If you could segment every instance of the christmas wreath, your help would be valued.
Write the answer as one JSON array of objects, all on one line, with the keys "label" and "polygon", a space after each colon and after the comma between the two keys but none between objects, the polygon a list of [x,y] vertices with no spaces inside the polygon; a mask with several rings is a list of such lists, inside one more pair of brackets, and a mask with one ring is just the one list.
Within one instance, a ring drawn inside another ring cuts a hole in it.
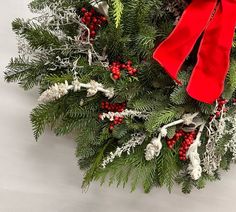
[{"label": "christmas wreath", "polygon": [[5,73],[6,82],[16,82],[26,90],[36,86],[40,89],[39,105],[31,112],[31,119],[34,135],[37,141],[47,125],[51,127],[57,135],[73,134],[77,145],[76,154],[81,169],[85,171],[83,188],[87,187],[93,180],[125,186],[129,182],[132,192],[139,185],[143,186],[145,192],[149,192],[154,186],[166,186],[169,191],[176,182],[182,186],[182,191],[188,194],[194,186],[199,189],[204,187],[207,181],[219,179],[219,169],[228,170],[232,161],[236,160],[236,44],[234,38],[236,18],[236,2],[231,0],[194,0],[190,1],[176,0],[109,0],[105,1],[55,0],[33,0],[28,7],[36,14],[34,18],[28,20],[18,19],[14,20],[12,25],[19,42],[19,56],[11,60]]}]

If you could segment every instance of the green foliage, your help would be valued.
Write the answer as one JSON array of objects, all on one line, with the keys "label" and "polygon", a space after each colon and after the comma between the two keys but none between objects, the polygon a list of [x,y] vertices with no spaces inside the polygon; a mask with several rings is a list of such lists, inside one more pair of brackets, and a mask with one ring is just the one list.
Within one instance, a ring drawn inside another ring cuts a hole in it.
[{"label": "green foliage", "polygon": [[27,90],[30,89],[34,86],[40,84],[41,81],[45,74],[46,70],[44,65],[44,61],[39,60],[41,61],[35,60],[31,61],[24,59],[21,57],[17,58],[12,59],[7,67],[7,71],[5,73],[5,80],[8,82],[18,82],[18,84],[22,87]]},{"label": "green foliage", "polygon": [[231,67],[228,75],[228,79],[230,84],[232,88],[232,89],[236,89],[236,61],[234,60],[232,61],[231,62]]},{"label": "green foliage", "polygon": [[198,104],[201,111],[201,112],[205,114],[210,115],[213,113],[214,109],[214,105],[204,104],[206,103],[199,102]]},{"label": "green foliage", "polygon": [[174,184],[176,176],[177,176],[180,169],[180,165],[178,157],[178,155],[166,148],[166,149],[162,151],[161,155],[156,159],[157,161],[157,172],[158,182],[160,186],[161,186],[165,185],[168,189],[170,191]]},{"label": "green foliage", "polygon": [[[34,1],[30,2],[29,7],[30,8],[32,12],[36,12],[37,13],[39,11],[43,10],[46,6],[50,6],[54,3],[58,2],[58,0],[32,0]],[[73,6],[77,7],[81,6],[80,7],[84,5],[84,3],[89,3],[90,0],[82,0],[84,1],[78,0],[64,0],[62,1],[61,2],[63,7],[73,7]]]},{"label": "green foliage", "polygon": [[160,109],[156,111],[153,111],[148,118],[148,119],[145,124],[146,128],[148,132],[153,133],[159,129],[163,124],[166,124],[172,121],[176,118],[180,117],[183,114],[184,110],[183,112],[182,108],[172,107],[168,107],[170,108],[161,109],[163,110]]},{"label": "green foliage", "polygon": [[140,56],[144,58],[146,57],[150,57],[152,54],[152,50],[154,47],[155,46],[156,32],[155,28],[151,26],[145,26],[135,38],[136,47],[136,51]]},{"label": "green foliage", "polygon": [[231,152],[229,151],[227,151],[223,156],[221,161],[220,166],[223,170],[227,171],[231,168],[230,167],[232,160],[233,157]]},{"label": "green foliage", "polygon": [[108,142],[103,148],[102,147],[98,153],[97,157],[95,157],[95,158],[90,169],[87,171],[85,176],[84,179],[82,187],[85,188],[90,185],[91,179],[93,179],[97,168],[100,166],[102,159],[104,156],[104,152],[107,146],[108,146]]},{"label": "green foliage", "polygon": [[60,102],[58,101],[59,102],[54,102],[45,104],[41,104],[33,110],[30,117],[31,117],[31,120],[33,128],[34,135],[36,140],[38,140],[39,137],[43,132],[46,126],[49,124],[50,124],[52,128],[56,123],[59,118],[61,117],[64,112],[63,108],[60,108]]},{"label": "green foliage", "polygon": [[170,96],[170,99],[173,104],[182,105],[182,104],[186,104],[188,102],[189,98],[188,94],[187,96],[186,87],[184,86],[178,86],[180,87],[176,87]]},{"label": "green foliage", "polygon": [[[122,185],[123,187],[129,182],[131,186],[131,191],[134,191],[140,183],[143,187],[145,192],[149,192],[155,180],[155,176],[156,168],[154,162],[147,162],[143,157],[143,153],[141,148],[137,148],[132,155],[125,155],[121,158],[117,158],[114,162],[110,164],[105,168],[99,167],[98,166],[95,172],[93,166],[88,173],[89,174],[93,171],[93,176],[95,180],[100,180],[102,185],[107,178],[109,185],[115,184],[118,186]],[[92,175],[85,175],[88,177],[92,177]],[[96,160],[99,160],[99,154]]]},{"label": "green foliage", "polygon": [[[102,185],[105,181],[109,181],[109,185],[115,184],[118,186],[122,185],[124,187],[128,182],[131,187],[131,191],[134,191],[137,187],[137,186],[141,185],[146,193],[150,192],[151,188],[154,186],[161,186],[166,185],[170,192],[173,186],[181,166],[177,158],[179,156],[167,149],[155,160],[150,161],[146,161],[144,157],[142,147],[137,147],[132,154],[128,155],[124,153],[122,157],[116,158],[113,162],[109,164],[104,168],[97,166],[96,167],[92,166],[85,178],[85,185],[88,185],[87,182],[93,180],[88,178],[94,178],[94,180],[100,180]],[[101,160],[101,154],[99,154],[95,160],[97,161]],[[90,173],[93,172],[93,175]],[[107,148],[107,144],[105,148]]]},{"label": "green foliage", "polygon": [[122,4],[121,0],[112,0],[112,2],[114,10],[113,14],[115,19],[115,23],[116,27],[119,27],[121,21],[121,17],[123,12],[123,7],[124,9],[123,2]]},{"label": "green foliage", "polygon": [[32,23],[24,22],[25,21],[19,18],[12,22],[12,27],[16,34],[26,39],[31,47],[34,49],[42,48],[49,49],[52,47],[57,48],[55,47],[59,47],[61,44],[58,38],[49,31],[42,26],[37,25]]},{"label": "green foliage", "polygon": [[227,74],[226,86],[223,96],[228,99],[230,99],[231,98],[233,94],[236,89],[236,60],[232,60],[230,69],[228,75]]},{"label": "green foliage", "polygon": [[178,174],[180,175],[176,178],[176,182],[182,186],[182,192],[186,194],[188,194],[195,188],[200,189],[204,188],[207,182],[208,181],[213,182],[211,181],[219,180],[220,178],[218,173],[216,172],[213,176],[203,173],[200,179],[196,181],[192,180],[190,176],[185,172],[185,173]]},{"label": "green foliage", "polygon": [[126,134],[127,136],[128,131],[127,126],[123,124],[121,125],[119,125],[115,127],[112,133],[113,137],[117,139],[122,139]]},{"label": "green foliage", "polygon": [[176,132],[176,126],[174,126],[169,128],[168,127],[167,137],[169,138],[173,138]]}]

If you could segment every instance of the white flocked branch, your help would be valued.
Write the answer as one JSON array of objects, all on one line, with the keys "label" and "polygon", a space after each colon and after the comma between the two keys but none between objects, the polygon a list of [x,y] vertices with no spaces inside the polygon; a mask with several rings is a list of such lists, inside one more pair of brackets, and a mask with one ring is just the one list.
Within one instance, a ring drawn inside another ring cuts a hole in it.
[{"label": "white flocked branch", "polygon": [[126,152],[129,156],[131,152],[132,149],[133,151],[135,147],[142,144],[144,141],[146,137],[147,136],[143,133],[135,133],[131,135],[132,138],[127,142],[122,145],[121,147],[116,147],[118,148],[114,151],[116,152],[110,152],[110,153],[103,161],[101,165],[102,165],[102,168],[105,168],[109,163],[113,162],[115,158],[120,157],[121,157],[122,153]]},{"label": "white flocked branch", "polygon": [[[225,106],[224,104],[221,111],[220,112],[221,114],[218,120],[216,115],[214,115],[214,116],[207,127],[208,133],[208,140],[206,146],[206,150],[203,156],[202,162],[203,168],[203,172],[205,172],[210,175],[214,175],[214,173],[218,168],[220,166],[221,158],[222,160],[221,155],[217,153],[217,147],[220,140],[226,132],[226,116]],[[215,114],[218,110],[217,111],[218,106],[218,102],[216,102],[216,106],[214,112]]]},{"label": "white flocked branch", "polygon": [[84,88],[87,90],[87,97],[89,97],[94,96],[97,92],[101,92],[104,93],[105,96],[110,99],[111,98],[114,96],[114,88],[109,88],[105,89],[103,85],[93,80],[92,80],[88,83],[82,83],[77,79],[75,79],[70,86],[66,80],[65,83],[56,83],[52,86],[42,93],[38,100],[45,103],[47,102],[54,101],[68,94],[69,90],[74,90],[72,91],[77,92]]},{"label": "white flocked branch", "polygon": [[181,124],[189,125],[194,122],[193,121],[194,118],[197,117],[198,113],[193,113],[195,114],[186,114],[181,118],[183,119],[178,120],[163,126],[159,131],[159,133],[158,137],[153,138],[149,144],[147,146],[145,150],[145,158],[148,162],[156,157],[158,157],[161,151],[162,147],[161,139],[167,136],[167,129],[170,127],[175,126]]},{"label": "white flocked branch", "polygon": [[114,121],[114,118],[117,117],[129,117],[133,118],[136,117],[144,119],[146,119],[148,115],[148,113],[144,112],[143,112],[132,110],[125,109],[124,111],[120,112],[114,112],[102,113],[100,116],[100,118],[101,120],[108,119],[111,121]]},{"label": "white flocked branch", "polygon": [[190,161],[190,163],[188,167],[188,171],[190,175],[193,180],[197,180],[201,177],[202,173],[201,160],[198,152],[198,148],[201,144],[201,136],[206,124],[204,121],[200,127],[197,135],[196,138],[193,143],[190,147],[186,154],[186,156]]}]

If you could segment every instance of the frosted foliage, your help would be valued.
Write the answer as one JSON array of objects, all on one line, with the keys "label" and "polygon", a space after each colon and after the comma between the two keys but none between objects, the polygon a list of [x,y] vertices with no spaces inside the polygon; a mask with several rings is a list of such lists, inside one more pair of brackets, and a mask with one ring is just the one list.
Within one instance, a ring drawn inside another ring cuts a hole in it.
[{"label": "frosted foliage", "polygon": [[[221,115],[219,119],[216,118],[216,116],[214,117],[213,118],[209,124],[208,129],[207,127],[208,133],[208,141],[206,145],[206,150],[204,154],[202,162],[203,166],[203,171],[210,175],[213,175],[220,165],[221,159],[221,155],[218,153],[217,152],[218,143],[222,138],[224,135],[226,131],[226,119],[224,109],[225,111],[225,106],[223,106],[221,113]],[[216,109],[218,106],[219,105],[216,105]]]},{"label": "frosted foliage", "polygon": [[77,79],[75,79],[70,86],[66,80],[65,83],[57,83],[50,87],[45,91],[43,92],[39,98],[39,101],[44,102],[48,102],[56,100],[67,94],[69,91],[70,90],[74,90],[72,91],[77,92],[84,88],[87,90],[87,97],[89,97],[93,96],[99,92],[99,91],[103,93],[108,98],[112,98],[114,95],[114,89],[112,88],[105,89],[103,85],[93,80],[92,80],[88,83],[82,83]]},{"label": "frosted foliage", "polygon": [[[45,64],[50,67],[49,70],[54,70],[62,68],[66,68],[70,71],[75,75],[77,74],[77,71],[84,67],[76,63],[81,55],[86,55],[88,60],[89,65],[96,64],[102,65],[107,70],[109,63],[105,54],[101,55],[96,52],[91,42],[90,31],[85,24],[81,22],[81,18],[76,12],[76,8],[72,7],[63,7],[62,1],[56,1],[47,6],[43,10],[35,11],[38,15],[37,17],[27,20],[27,23],[31,25],[39,25],[58,38],[61,43],[60,48],[55,48],[45,49],[40,47],[37,49],[32,49],[24,38],[18,36],[18,40],[19,52],[22,57],[26,57],[29,59],[44,58]],[[71,25],[71,24],[75,25],[77,29],[77,35],[73,37],[67,35],[61,30],[61,26],[66,25]],[[68,55],[64,57],[58,55],[56,61],[51,62],[49,58],[53,54],[58,51],[63,53],[63,55]],[[72,57],[69,55],[78,55],[78,57]]]},{"label": "frosted foliage", "polygon": [[121,157],[122,153],[126,152],[128,155],[130,154],[132,149],[133,149],[137,146],[142,144],[144,141],[146,137],[145,134],[141,133],[137,133],[133,134],[131,139],[126,143],[121,146],[122,147],[116,147],[118,148],[114,151],[116,152],[110,152],[109,156],[103,160],[102,165],[103,169],[104,168],[110,163],[113,162],[116,157]]}]

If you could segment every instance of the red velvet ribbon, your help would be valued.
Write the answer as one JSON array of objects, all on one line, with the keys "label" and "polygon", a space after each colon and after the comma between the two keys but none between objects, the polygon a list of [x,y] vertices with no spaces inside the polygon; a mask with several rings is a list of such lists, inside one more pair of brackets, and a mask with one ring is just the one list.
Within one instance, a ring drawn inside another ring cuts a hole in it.
[{"label": "red velvet ribbon", "polygon": [[236,23],[236,0],[193,0],[184,12],[178,24],[173,31],[165,41],[163,41],[153,54],[153,58],[159,62],[167,72],[177,83],[181,84],[177,76],[180,69],[186,58],[190,53],[199,37],[203,34],[198,53],[198,58],[197,63],[192,73],[187,89],[188,94],[193,98],[199,101],[211,104],[221,95],[224,89],[224,83],[229,67],[230,55]]}]

